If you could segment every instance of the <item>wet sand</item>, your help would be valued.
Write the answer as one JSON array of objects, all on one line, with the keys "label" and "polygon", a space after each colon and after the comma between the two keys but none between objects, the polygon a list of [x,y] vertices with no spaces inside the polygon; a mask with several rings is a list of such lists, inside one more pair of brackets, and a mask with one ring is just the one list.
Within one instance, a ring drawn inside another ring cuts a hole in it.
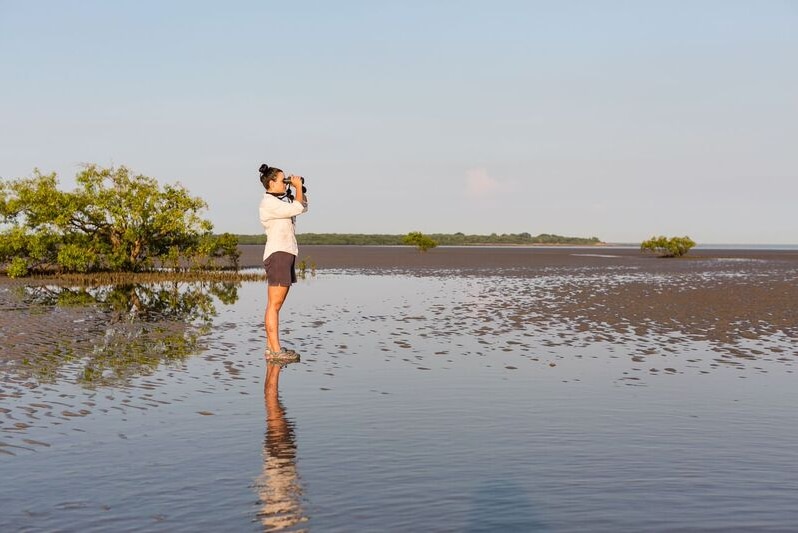
[{"label": "wet sand", "polygon": [[[695,250],[682,259],[665,259],[641,253],[637,249],[604,247],[440,247],[424,253],[409,247],[352,246],[303,246],[298,257],[319,270],[354,270],[366,273],[395,273],[430,276],[504,276],[509,279],[506,293],[500,286],[495,294],[497,308],[516,311],[515,319],[521,326],[565,321],[579,331],[605,332],[605,337],[622,340],[618,333],[629,330],[640,336],[676,331],[686,338],[705,339],[727,343],[777,335],[798,341],[798,251],[744,250]],[[531,289],[524,283],[509,283],[510,279],[543,279],[568,275],[575,283],[548,283]],[[518,295],[529,291],[546,292],[544,303],[529,302],[537,309],[520,309]],[[242,265],[259,267],[262,246],[243,246]]]}]

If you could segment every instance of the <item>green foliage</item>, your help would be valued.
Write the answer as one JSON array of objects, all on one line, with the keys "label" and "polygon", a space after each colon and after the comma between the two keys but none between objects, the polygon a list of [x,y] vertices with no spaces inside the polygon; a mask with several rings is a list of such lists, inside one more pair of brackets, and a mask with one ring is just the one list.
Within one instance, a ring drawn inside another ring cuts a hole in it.
[{"label": "green foliage", "polygon": [[693,240],[686,236],[682,237],[674,237],[668,238],[664,236],[655,236],[648,240],[644,241],[641,245],[641,252],[653,252],[659,254],[660,257],[680,257],[685,255],[696,244]]},{"label": "green foliage", "polygon": [[238,267],[238,253],[235,236],[228,234],[216,237],[211,233],[212,224],[199,215],[208,206],[201,198],[191,196],[180,184],[160,186],[154,178],[132,174],[126,167],[106,168],[87,164],[76,176],[77,188],[70,192],[59,191],[56,174],[43,175],[36,169],[32,177],[0,183],[0,218],[7,228],[0,233],[0,265],[6,264],[6,270],[14,258],[23,257],[31,270],[57,270],[64,272],[84,272],[97,270],[120,271],[139,271],[151,269],[156,262],[175,267],[180,257],[196,257],[204,254],[206,266],[217,257],[228,257],[231,266]]},{"label": "green foliage", "polygon": [[409,232],[403,239],[404,244],[418,247],[419,251],[425,252],[428,250],[437,246],[437,242],[433,239],[424,235],[420,232]]},{"label": "green foliage", "polygon": [[178,246],[171,246],[160,258],[163,265],[174,270],[178,269],[180,265],[180,250]]},{"label": "green foliage", "polygon": [[305,258],[304,257],[298,261],[296,265],[297,269],[297,274],[300,279],[306,279],[308,269],[310,269],[311,276],[315,277],[317,265],[313,259],[309,257]]},{"label": "green foliage", "polygon": [[8,277],[14,278],[27,276],[28,272],[28,267],[27,263],[24,258],[18,257],[14,257],[9,264],[6,269]]},{"label": "green foliage", "polygon": [[31,229],[26,227],[11,226],[0,233],[0,265],[16,258],[23,258],[27,266],[34,269],[49,262],[55,254],[59,236],[48,228]]},{"label": "green foliage", "polygon": [[92,270],[96,267],[98,260],[97,256],[91,249],[87,249],[75,244],[65,244],[58,249],[57,258],[57,262],[61,269],[71,272],[87,272]]},{"label": "green foliage", "polygon": [[[219,267],[219,259],[226,258],[227,266],[238,271],[239,265],[240,252],[238,248],[238,240],[235,235],[228,233],[217,235],[207,233],[200,237],[187,258],[194,269],[214,269]],[[161,259],[164,264],[172,264],[176,266],[180,261],[180,250],[173,245]]]},{"label": "green foliage", "polygon": [[238,239],[234,234],[224,233],[217,236],[211,236],[213,242],[213,246],[210,255],[215,258],[226,258],[229,262],[229,266],[238,271],[239,265],[239,261],[241,253],[238,247]]},{"label": "green foliage", "polygon": [[297,242],[301,245],[403,245],[402,241],[403,235],[381,234],[326,234],[306,233],[297,235]]}]

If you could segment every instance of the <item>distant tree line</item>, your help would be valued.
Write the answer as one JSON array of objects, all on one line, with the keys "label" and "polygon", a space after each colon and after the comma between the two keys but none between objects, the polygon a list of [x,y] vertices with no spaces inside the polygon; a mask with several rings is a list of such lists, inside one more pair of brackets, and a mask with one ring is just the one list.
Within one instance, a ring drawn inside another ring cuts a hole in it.
[{"label": "distant tree line", "polygon": [[[552,234],[540,234],[534,237],[528,233],[479,235],[475,234],[466,234],[458,232],[453,234],[424,234],[439,245],[446,246],[469,245],[526,245],[541,244],[564,245],[594,245],[603,243],[597,237],[585,238],[564,236]],[[407,234],[356,234],[334,233],[303,233],[297,235],[298,244],[311,245],[405,245]],[[266,240],[265,235],[237,235],[239,244],[264,244]]]}]

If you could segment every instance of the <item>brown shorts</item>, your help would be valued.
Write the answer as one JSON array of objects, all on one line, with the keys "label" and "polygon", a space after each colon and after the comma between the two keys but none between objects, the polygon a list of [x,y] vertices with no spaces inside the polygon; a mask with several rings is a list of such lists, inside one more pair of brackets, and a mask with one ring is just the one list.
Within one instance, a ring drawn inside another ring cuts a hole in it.
[{"label": "brown shorts", "polygon": [[295,262],[296,256],[290,253],[277,251],[271,254],[263,261],[267,276],[268,285],[277,286],[289,286],[297,281],[295,269]]}]

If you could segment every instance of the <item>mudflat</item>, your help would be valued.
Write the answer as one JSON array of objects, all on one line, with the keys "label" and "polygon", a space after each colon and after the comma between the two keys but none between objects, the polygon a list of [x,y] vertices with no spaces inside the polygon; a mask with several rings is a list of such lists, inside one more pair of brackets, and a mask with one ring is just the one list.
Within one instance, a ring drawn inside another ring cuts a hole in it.
[{"label": "mudflat", "polygon": [[[642,253],[636,248],[592,246],[586,247],[535,246],[531,247],[497,246],[439,247],[423,253],[413,247],[389,246],[305,245],[300,247],[299,260],[305,260],[320,269],[352,268],[357,269],[459,269],[467,271],[483,271],[487,269],[510,269],[532,273],[541,268],[552,267],[589,267],[618,266],[635,267],[657,272],[673,271],[678,272],[693,269],[722,269],[734,261],[765,262],[788,268],[798,268],[798,250],[693,250],[686,257],[675,259],[665,259]],[[241,245],[241,266],[246,267],[262,267],[263,245]]]},{"label": "mudflat", "polygon": [[[465,277],[483,279],[485,287],[496,287],[483,297],[485,309],[508,316],[516,328],[541,332],[559,328],[591,335],[593,340],[623,343],[664,334],[674,342],[679,338],[720,343],[724,357],[756,357],[766,352],[797,356],[798,321],[798,251],[758,250],[693,250],[685,258],[668,259],[642,254],[637,249],[606,247],[440,247],[424,253],[410,247],[370,246],[301,246],[299,260],[305,262],[308,277],[313,271],[434,277]],[[64,297],[75,299],[76,294],[56,293],[42,286],[42,282],[0,278],[0,361],[15,366],[24,359],[52,353],[54,347],[79,352],[89,346],[113,324],[115,332],[131,326],[120,318],[120,309],[109,310],[107,306],[79,306]],[[184,294],[180,313],[146,318],[148,322],[159,322],[170,337],[186,334],[186,318],[196,319],[189,310],[209,305],[197,294]],[[121,299],[133,298],[133,302],[122,306],[122,315],[140,306],[142,297],[163,310],[162,298],[173,298],[164,289],[139,291],[128,288]],[[241,266],[260,268],[263,247],[259,245],[242,246]],[[56,307],[41,307],[43,294]],[[147,339],[151,342],[163,344],[163,339]],[[119,301],[120,294],[109,295]]]},{"label": "mudflat", "polygon": [[[453,276],[507,277],[506,290],[497,290],[493,296],[498,309],[513,310],[514,319],[520,326],[541,327],[557,322],[579,331],[591,331],[604,340],[623,340],[617,333],[630,330],[638,337],[662,333],[721,342],[735,355],[755,356],[759,350],[752,348],[742,351],[737,342],[775,336],[798,340],[798,250],[695,250],[683,258],[660,258],[632,248],[598,247],[440,247],[424,253],[410,247],[364,246],[302,246],[299,259],[316,270],[338,269],[369,273],[391,273],[430,276]],[[262,252],[262,246],[242,246],[242,265],[259,266]],[[783,343],[772,348],[778,352],[785,351]]]}]

